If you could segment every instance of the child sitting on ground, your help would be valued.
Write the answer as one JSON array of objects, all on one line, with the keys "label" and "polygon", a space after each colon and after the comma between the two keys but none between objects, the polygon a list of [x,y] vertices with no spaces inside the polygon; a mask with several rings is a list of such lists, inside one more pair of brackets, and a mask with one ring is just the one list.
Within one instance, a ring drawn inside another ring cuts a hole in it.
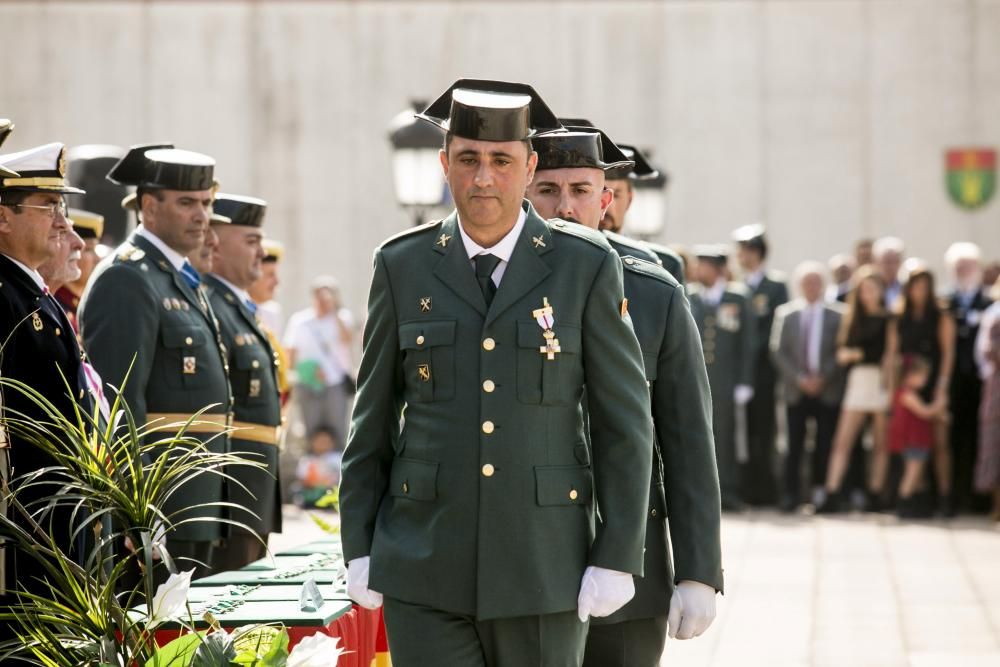
[{"label": "child sitting on ground", "polygon": [[921,397],[921,391],[927,382],[931,371],[930,363],[923,357],[913,356],[904,359],[901,381],[893,399],[889,436],[890,452],[903,455],[904,469],[900,484],[897,511],[900,518],[914,518],[922,515],[915,497],[923,481],[925,468],[933,446],[933,420],[943,414],[947,408],[942,399],[928,404]]},{"label": "child sitting on ground", "polygon": [[299,459],[296,472],[297,482],[296,502],[304,507],[314,507],[317,500],[339,485],[341,469],[342,453],[339,449],[336,435],[332,428],[320,426],[309,436],[309,453],[304,455]]}]

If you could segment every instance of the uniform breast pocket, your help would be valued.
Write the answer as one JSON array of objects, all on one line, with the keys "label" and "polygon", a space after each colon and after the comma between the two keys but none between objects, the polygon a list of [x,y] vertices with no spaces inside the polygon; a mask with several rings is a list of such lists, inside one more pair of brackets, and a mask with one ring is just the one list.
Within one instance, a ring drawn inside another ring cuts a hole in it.
[{"label": "uniform breast pocket", "polygon": [[167,366],[165,374],[167,385],[179,389],[191,389],[204,387],[210,380],[208,370],[209,354],[212,348],[209,344],[209,332],[203,328],[190,324],[177,324],[164,327],[161,334],[165,351]]},{"label": "uniform breast pocket", "polygon": [[551,353],[552,358],[543,350],[546,346],[546,340],[537,322],[533,320],[517,321],[517,394],[520,402],[535,405],[571,405],[579,403],[582,394],[583,374],[581,355],[582,346],[581,329],[577,326],[556,323],[553,328],[558,350]]},{"label": "uniform breast pocket", "polygon": [[230,379],[235,400],[245,404],[255,404],[265,400],[265,391],[270,385],[267,381],[266,374],[271,372],[271,363],[264,348],[258,345],[236,346],[233,352],[233,365],[230,370]]},{"label": "uniform breast pocket", "polygon": [[422,321],[399,324],[399,345],[402,352],[407,401],[416,403],[427,402],[437,402],[451,400],[455,394],[455,341],[456,321]]}]

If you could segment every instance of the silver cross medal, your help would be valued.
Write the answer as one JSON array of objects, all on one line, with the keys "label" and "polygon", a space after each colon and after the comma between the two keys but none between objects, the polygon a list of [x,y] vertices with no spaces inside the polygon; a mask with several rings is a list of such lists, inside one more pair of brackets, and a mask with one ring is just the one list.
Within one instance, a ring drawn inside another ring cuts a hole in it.
[{"label": "silver cross medal", "polygon": [[539,347],[539,353],[546,355],[547,360],[554,360],[557,353],[562,352],[558,341],[552,328],[554,324],[554,312],[548,301],[547,296],[543,300],[543,307],[539,309],[533,310],[532,315],[538,324],[543,330],[543,336],[546,341],[545,345]]}]

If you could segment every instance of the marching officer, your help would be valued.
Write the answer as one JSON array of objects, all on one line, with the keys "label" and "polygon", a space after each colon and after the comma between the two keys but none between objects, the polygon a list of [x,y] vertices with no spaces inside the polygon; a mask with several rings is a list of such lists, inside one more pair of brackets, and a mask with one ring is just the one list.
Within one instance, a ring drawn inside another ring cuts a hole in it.
[{"label": "marching officer", "polygon": [[[659,265],[630,255],[632,246],[618,243],[620,235],[604,232],[611,246],[622,257],[627,311],[643,352],[644,368],[651,395],[654,440],[651,484],[646,533],[644,576],[635,580],[636,596],[624,608],[607,618],[592,619],[583,666],[588,667],[652,667],[660,663],[669,627],[671,636],[686,639],[701,634],[714,619],[716,591],[722,590],[719,494],[711,427],[711,401],[699,337],[682,286]],[[596,230],[613,196],[605,184],[605,175],[609,170],[628,168],[626,156],[602,131],[583,128],[575,132],[547,134],[532,141],[539,156],[535,177],[528,189],[528,198],[542,217],[572,220]],[[668,545],[667,514],[674,559]]]},{"label": "marching officer", "polygon": [[744,499],[753,505],[774,505],[777,499],[776,462],[776,391],[778,376],[768,347],[776,309],[789,300],[787,284],[784,275],[765,269],[768,247],[763,224],[750,224],[737,229],[732,235],[737,244],[737,256],[743,275],[743,280],[750,293],[751,307],[755,318],[753,396],[747,407],[747,430],[748,458],[743,479]]},{"label": "marching officer", "polygon": [[754,317],[751,311],[749,292],[743,285],[727,282],[727,248],[719,246],[701,246],[694,249],[698,260],[695,269],[697,283],[688,285],[692,313],[700,333],[712,396],[713,428],[723,510],[739,511],[744,508],[741,489],[739,464],[746,460],[746,406],[753,396],[754,391],[752,386],[755,344]]},{"label": "marching officer", "polygon": [[278,467],[281,417],[280,397],[277,382],[277,356],[256,317],[257,307],[246,290],[260,276],[263,253],[261,228],[265,219],[266,203],[260,199],[218,193],[213,209],[232,222],[211,225],[219,238],[213,257],[213,270],[205,279],[212,308],[218,318],[230,370],[230,382],[235,403],[230,448],[234,452],[248,454],[248,460],[266,464],[266,468],[254,467],[237,467],[229,472],[236,482],[229,485],[229,501],[251,512],[234,514],[233,518],[247,527],[233,526],[214,564],[221,571],[236,570],[265,556],[269,533],[281,531],[281,499]]},{"label": "marching officer", "polygon": [[[50,293],[37,269],[58,254],[70,231],[64,195],[84,192],[68,184],[65,171],[65,145],[53,143],[0,157],[0,338],[4,341],[0,357],[0,377],[27,383],[47,400],[65,417],[75,422],[77,409],[91,415],[93,403],[84,377],[83,356],[68,318]],[[19,488],[24,477],[57,463],[28,438],[14,429],[0,437],[0,473],[21,504],[31,511],[40,511],[39,503],[58,493],[62,484],[56,479],[47,484],[45,476],[37,478],[31,486]],[[27,554],[8,547],[0,552],[0,611],[17,601],[16,590],[45,595],[52,593],[44,582],[48,571],[36,554]],[[73,541],[73,509],[66,503],[35,517],[39,524],[49,532],[58,548],[71,557],[83,559],[82,540]],[[51,417],[27,395],[9,388],[3,391],[2,403],[7,416],[39,423],[51,423]],[[10,640],[27,631],[17,623],[4,621],[0,623],[0,640]],[[9,121],[0,121],[0,143],[12,128]],[[5,659],[5,664],[26,664],[13,659]],[[11,512],[10,516],[21,524],[20,514]]]},{"label": "marching officer", "polygon": [[[159,428],[153,437],[165,438],[198,411],[208,408],[184,433],[202,441],[213,454],[227,452],[227,437],[221,434],[229,424],[232,402],[227,375],[228,368],[215,316],[200,286],[202,278],[185,257],[203,244],[208,226],[214,194],[214,160],[206,155],[159,146],[134,146],[107,175],[113,182],[137,186],[136,206],[143,221],[122,245],[99,264],[81,301],[79,317],[83,341],[100,375],[111,385],[119,386],[137,424],[156,422]],[[228,512],[217,504],[226,500],[223,478],[216,474],[202,474],[188,482],[161,510],[175,527],[169,535],[169,552],[173,558],[190,559],[198,577],[208,574],[215,544],[226,536]]]},{"label": "marching officer", "polygon": [[[341,491],[342,531],[351,597],[372,609],[382,603],[394,665],[578,666],[583,658],[588,618],[612,614],[634,595],[633,575],[642,575],[648,487],[634,482],[650,476],[652,431],[640,348],[625,317],[621,263],[600,233],[561,220],[547,224],[523,198],[538,157],[529,149],[532,136],[561,128],[556,118],[529,85],[462,79],[418,116],[447,130],[441,161],[457,208],[449,217],[400,233],[377,249],[353,425],[345,455]],[[588,448],[581,403],[585,380],[590,410]],[[602,522],[595,523],[595,499],[599,498]]]}]

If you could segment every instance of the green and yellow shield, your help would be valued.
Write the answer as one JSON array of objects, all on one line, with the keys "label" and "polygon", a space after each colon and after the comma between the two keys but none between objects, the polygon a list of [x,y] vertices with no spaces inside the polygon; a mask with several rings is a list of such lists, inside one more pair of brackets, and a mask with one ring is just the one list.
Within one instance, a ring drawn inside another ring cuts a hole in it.
[{"label": "green and yellow shield", "polygon": [[996,184],[996,169],[997,155],[995,150],[978,148],[949,149],[946,153],[946,183],[950,197],[958,206],[970,210],[980,208],[990,200],[994,192]]}]

